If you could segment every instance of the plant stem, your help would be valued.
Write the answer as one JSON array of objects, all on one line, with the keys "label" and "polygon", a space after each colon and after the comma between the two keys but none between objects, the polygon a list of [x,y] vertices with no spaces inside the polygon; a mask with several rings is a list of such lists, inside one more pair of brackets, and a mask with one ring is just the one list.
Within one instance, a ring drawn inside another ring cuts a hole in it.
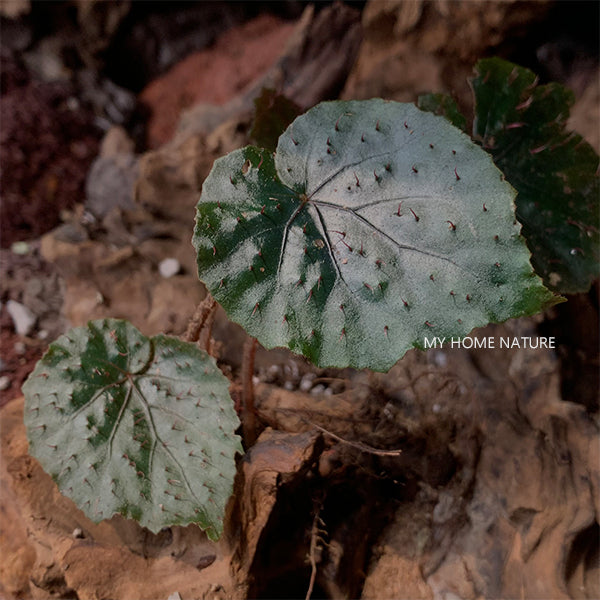
[{"label": "plant stem", "polygon": [[216,311],[218,305],[211,296],[213,303],[209,310],[199,334],[198,342],[198,346],[203,349],[212,356],[213,354],[213,349],[214,341],[212,337],[212,327]]},{"label": "plant stem", "polygon": [[186,332],[183,336],[184,341],[191,342],[198,341],[198,346],[210,354],[211,346],[211,333],[214,316],[217,306],[216,301],[209,293],[204,300],[200,302],[188,324]]},{"label": "plant stem", "polygon": [[253,382],[254,366],[257,343],[256,338],[250,338],[244,343],[242,363],[242,424],[243,438],[247,448],[254,444],[256,440],[256,416],[254,402],[254,387]]}]

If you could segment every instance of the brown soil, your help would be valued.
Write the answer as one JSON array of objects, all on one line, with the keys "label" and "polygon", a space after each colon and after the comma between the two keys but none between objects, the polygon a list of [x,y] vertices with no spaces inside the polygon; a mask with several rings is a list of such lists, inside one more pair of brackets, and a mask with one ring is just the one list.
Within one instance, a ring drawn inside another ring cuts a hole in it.
[{"label": "brown soil", "polygon": [[181,111],[199,103],[224,104],[265,72],[280,54],[294,27],[293,23],[283,21],[271,15],[262,15],[240,27],[233,29],[221,36],[211,48],[192,54],[172,68],[166,75],[148,85],[140,95],[140,100],[152,111],[148,129],[148,147],[156,148],[170,140],[175,130]]},{"label": "brown soil", "polygon": [[[13,242],[37,238],[60,223],[60,211],[82,201],[86,174],[97,151],[100,133],[93,124],[93,114],[77,104],[73,88],[65,83],[44,83],[31,81],[26,77],[9,77],[5,76],[0,105],[0,120],[2,124],[0,136],[0,185],[2,189],[2,202],[0,206],[0,240],[3,248],[9,247]],[[18,71],[18,67],[3,60],[3,70]]]}]

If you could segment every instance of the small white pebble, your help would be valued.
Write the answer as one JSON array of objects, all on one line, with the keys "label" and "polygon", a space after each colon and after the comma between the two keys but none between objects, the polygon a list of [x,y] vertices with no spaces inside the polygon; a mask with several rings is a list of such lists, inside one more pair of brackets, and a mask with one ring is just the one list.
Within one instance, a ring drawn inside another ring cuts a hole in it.
[{"label": "small white pebble", "polygon": [[26,347],[24,343],[19,341],[20,342],[15,342],[14,346],[14,350],[16,354],[20,355],[24,355],[26,352]]},{"label": "small white pebble", "polygon": [[382,413],[385,417],[385,418],[389,420],[393,419],[394,415],[394,411],[393,410],[394,406],[391,402],[387,402],[382,411]]},{"label": "small white pebble", "polygon": [[20,255],[26,255],[30,252],[31,248],[29,244],[23,241],[14,242],[11,246],[11,250],[13,254]]},{"label": "small white pebble", "polygon": [[311,395],[317,395],[322,394],[326,390],[325,386],[321,384],[317,384],[310,390]]},{"label": "small white pebble", "polygon": [[39,331],[37,335],[38,339],[42,340],[46,340],[48,338],[49,334],[49,333],[47,330],[43,329]]},{"label": "small white pebble", "polygon": [[441,351],[435,351],[431,353],[430,352],[432,361],[435,365],[442,368],[446,366],[448,361],[448,358],[445,352]]},{"label": "small white pebble", "polygon": [[316,375],[315,373],[306,373],[301,379],[299,389],[304,392],[308,392],[312,388]]},{"label": "small white pebble", "polygon": [[172,593],[168,596],[167,600],[182,600],[180,595],[177,591]]},{"label": "small white pebble", "polygon": [[288,381],[285,381],[283,386],[285,390],[289,391],[293,391],[294,389],[294,385],[292,381],[286,380]]},{"label": "small white pebble", "polygon": [[0,391],[4,391],[9,388],[11,384],[11,379],[7,376],[1,376],[0,379]]},{"label": "small white pebble", "polygon": [[81,224],[83,225],[96,223],[97,221],[96,217],[92,213],[88,211],[84,211],[80,219]]},{"label": "small white pebble", "polygon": [[267,372],[269,375],[274,377],[279,375],[281,371],[281,369],[279,365],[275,364],[268,366]]},{"label": "small white pebble", "polygon": [[80,539],[84,537],[83,530],[80,528],[75,528],[72,533],[72,537],[78,539]]},{"label": "small white pebble", "polygon": [[68,109],[72,111],[74,111],[79,110],[80,106],[80,102],[75,96],[71,96],[67,99],[66,104]]},{"label": "small white pebble", "polygon": [[438,414],[441,410],[441,405],[437,403],[432,405],[432,411],[434,414]]},{"label": "small white pebble", "polygon": [[13,322],[17,334],[27,336],[32,330],[36,321],[36,317],[30,309],[24,305],[13,300],[9,300],[6,304],[6,308]]},{"label": "small white pebble", "polygon": [[166,258],[160,262],[159,267],[159,271],[160,275],[164,278],[169,278],[177,274],[180,270],[181,266],[178,260],[174,258]]},{"label": "small white pebble", "polygon": [[263,377],[265,382],[273,382],[279,379],[281,374],[281,369],[279,365],[274,365],[269,366],[264,373]]},{"label": "small white pebble", "polygon": [[295,379],[299,378],[300,374],[298,364],[297,365],[295,361],[290,361],[290,362],[284,365],[284,373],[288,376],[294,379]]}]

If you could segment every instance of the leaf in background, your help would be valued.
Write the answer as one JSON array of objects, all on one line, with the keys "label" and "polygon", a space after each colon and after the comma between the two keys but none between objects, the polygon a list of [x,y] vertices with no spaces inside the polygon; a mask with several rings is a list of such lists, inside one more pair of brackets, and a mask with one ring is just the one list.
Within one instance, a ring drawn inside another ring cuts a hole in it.
[{"label": "leaf in background", "polygon": [[454,99],[449,95],[438,93],[428,93],[430,94],[419,95],[417,103],[418,107],[422,110],[433,113],[437,115],[443,116],[456,127],[465,132],[467,131],[467,123],[466,119],[459,109]]},{"label": "leaf in background", "polygon": [[280,138],[275,157],[268,151],[248,146],[215,161],[198,203],[194,236],[199,276],[230,317],[268,348],[285,345],[320,366],[389,369],[410,347],[424,347],[424,337],[462,337],[478,326],[536,312],[557,301],[532,271],[527,250],[514,215],[514,191],[493,163],[489,155],[443,118],[424,112],[409,104],[371,100],[322,103],[295,120]]},{"label": "leaf in background", "polygon": [[598,222],[600,192],[598,173],[598,155],[580,136],[565,129],[570,110],[574,100],[572,92],[556,83],[538,86],[535,75],[529,70],[500,59],[480,60],[476,66],[477,76],[471,81],[475,99],[474,138],[480,141],[517,191],[517,217],[523,225],[523,234],[532,253],[532,264],[548,286],[562,293],[585,292],[599,273],[600,241]]},{"label": "leaf in background", "polygon": [[260,147],[275,151],[279,137],[285,130],[290,123],[302,112],[300,107],[283,95],[275,93],[275,90],[268,88],[263,88],[259,97],[254,100],[254,117],[252,127],[249,134],[252,141]]},{"label": "leaf in background", "polygon": [[225,505],[230,497],[236,468],[234,454],[242,451],[239,439],[233,432],[240,425],[227,389],[228,381],[216,366],[214,359],[193,345],[162,335],[147,339],[127,321],[107,319],[91,322],[85,327],[73,329],[53,343],[24,384],[25,418],[31,453],[54,479],[62,493],[71,498],[95,523],[116,513],[135,519],[155,533],[165,526],[198,523],[214,541],[222,534]]}]

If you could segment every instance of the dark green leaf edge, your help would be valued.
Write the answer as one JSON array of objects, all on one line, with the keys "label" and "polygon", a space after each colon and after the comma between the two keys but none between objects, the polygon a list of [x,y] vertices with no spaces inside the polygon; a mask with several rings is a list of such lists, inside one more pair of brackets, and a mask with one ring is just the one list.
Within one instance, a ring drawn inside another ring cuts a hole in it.
[{"label": "dark green leaf edge", "polygon": [[[523,224],[522,233],[532,254],[531,263],[548,288],[560,294],[585,293],[600,274],[600,229],[598,225],[600,193],[598,173],[598,155],[580,135],[565,129],[574,101],[574,93],[558,83],[538,85],[534,72],[502,59],[491,58],[479,61],[475,66],[476,76],[470,81],[475,101],[474,140],[490,153],[511,184],[517,189],[516,208],[517,219]],[[455,124],[458,108],[454,100],[447,94],[429,94],[419,97],[419,107],[443,116]]]}]

